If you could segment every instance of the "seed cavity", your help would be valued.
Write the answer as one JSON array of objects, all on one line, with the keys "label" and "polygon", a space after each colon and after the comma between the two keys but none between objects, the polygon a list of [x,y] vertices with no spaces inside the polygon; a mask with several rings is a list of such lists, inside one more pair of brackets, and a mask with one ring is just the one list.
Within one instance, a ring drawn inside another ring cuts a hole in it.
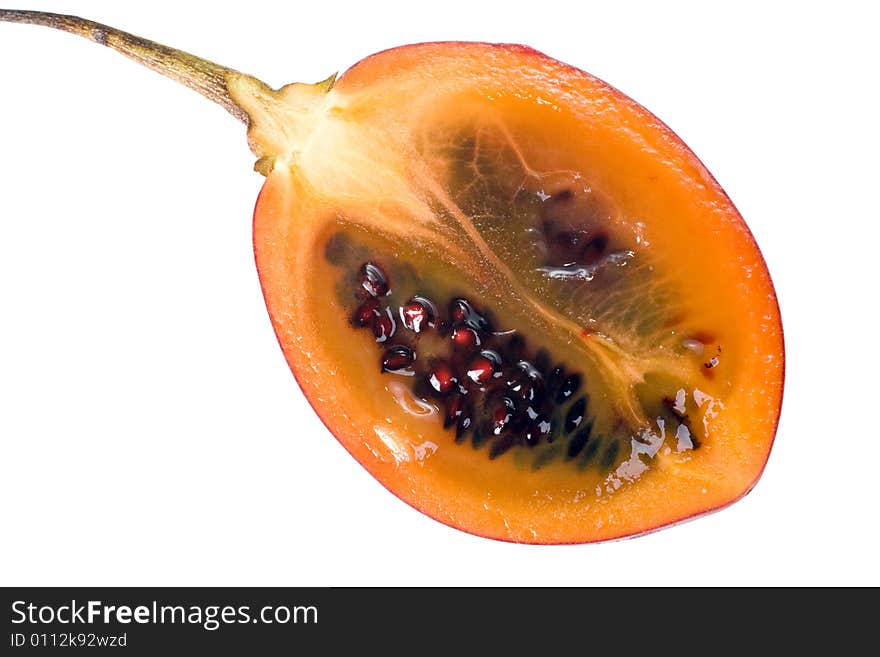
[{"label": "seed cavity", "polygon": [[[351,316],[351,326],[369,329],[377,343],[382,344],[381,371],[415,378],[406,386],[413,398],[441,417],[444,429],[454,431],[454,442],[459,445],[469,440],[474,449],[488,448],[484,453],[493,461],[516,449],[530,450],[534,471],[559,458],[573,462],[579,467],[593,466],[606,473],[618,460],[622,440],[594,434],[594,419],[589,414],[589,395],[582,391],[585,382],[581,373],[566,370],[564,363],[555,364],[546,348],[532,350],[523,336],[514,331],[494,332],[485,312],[463,296],[451,299],[444,317],[429,296],[413,295],[403,303],[394,300],[389,280],[381,266],[369,260],[359,267],[356,294],[359,299]],[[662,400],[661,416],[668,417],[680,450],[695,449],[700,445],[689,424],[682,391]],[[560,234],[571,247],[600,250],[606,245],[598,235],[581,244],[585,235]]]}]

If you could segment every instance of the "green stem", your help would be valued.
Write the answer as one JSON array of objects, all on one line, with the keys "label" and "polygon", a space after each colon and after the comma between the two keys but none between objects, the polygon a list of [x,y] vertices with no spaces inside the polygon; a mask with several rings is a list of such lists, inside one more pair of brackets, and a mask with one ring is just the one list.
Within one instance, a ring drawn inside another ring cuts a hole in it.
[{"label": "green stem", "polygon": [[228,85],[231,76],[248,77],[234,70],[192,55],[93,21],[73,16],[34,11],[0,9],[0,21],[41,25],[71,33],[108,47],[165,76],[183,84],[223,107],[236,118],[248,126],[249,122],[248,114],[232,99]]}]

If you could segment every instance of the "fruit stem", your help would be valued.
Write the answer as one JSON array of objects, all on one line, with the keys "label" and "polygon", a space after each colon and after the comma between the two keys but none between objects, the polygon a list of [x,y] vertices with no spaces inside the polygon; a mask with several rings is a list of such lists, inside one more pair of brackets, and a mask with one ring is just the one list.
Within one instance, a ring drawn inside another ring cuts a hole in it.
[{"label": "fruit stem", "polygon": [[0,9],[0,21],[40,25],[75,34],[110,48],[167,77],[183,84],[223,107],[231,114],[246,125],[250,123],[248,114],[231,97],[228,83],[233,76],[239,78],[248,77],[236,71],[190,54],[125,32],[93,21],[74,16],[35,11]]}]

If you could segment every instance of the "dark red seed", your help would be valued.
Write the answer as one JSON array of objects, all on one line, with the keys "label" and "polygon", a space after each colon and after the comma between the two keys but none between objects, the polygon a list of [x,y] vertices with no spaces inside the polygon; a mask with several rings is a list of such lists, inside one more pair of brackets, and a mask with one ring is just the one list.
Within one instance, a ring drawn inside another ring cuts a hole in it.
[{"label": "dark red seed", "polygon": [[571,459],[577,456],[581,453],[591,437],[592,425],[588,423],[585,427],[571,438],[567,447],[566,454],[567,459]]},{"label": "dark red seed", "polygon": [[400,310],[401,319],[405,327],[417,333],[427,328],[435,325],[437,314],[436,306],[429,299],[419,296],[415,296],[406,303]]},{"label": "dark red seed", "polygon": [[397,345],[391,347],[385,351],[382,358],[381,366],[382,372],[395,372],[406,369],[412,365],[416,358],[416,354],[410,347],[403,345]]},{"label": "dark red seed", "polygon": [[465,396],[459,392],[451,395],[448,399],[445,406],[444,425],[444,430],[459,422],[459,418],[461,417],[464,410],[465,401]]},{"label": "dark red seed", "polygon": [[450,392],[456,388],[458,381],[450,364],[444,361],[438,361],[433,364],[427,378],[427,382],[434,391],[441,394],[445,394]]},{"label": "dark red seed", "polygon": [[525,350],[525,340],[520,334],[516,333],[511,336],[504,347],[503,352],[506,360],[513,361],[518,361],[524,358]]},{"label": "dark red seed", "polygon": [[550,355],[546,350],[542,348],[537,353],[534,360],[534,365],[536,369],[542,373],[546,373],[550,366]]},{"label": "dark red seed", "polygon": [[543,440],[547,440],[550,434],[552,425],[550,419],[544,414],[537,415],[529,426],[524,436],[527,445],[534,446],[538,444]]},{"label": "dark red seed", "polygon": [[520,399],[527,401],[532,387],[531,385],[521,373],[516,373],[507,379],[506,383],[508,391]]},{"label": "dark red seed", "polygon": [[556,397],[557,403],[562,403],[574,395],[580,387],[581,383],[581,376],[578,374],[573,374],[565,379],[558,391]]},{"label": "dark red seed", "polygon": [[517,366],[507,379],[507,386],[517,397],[527,402],[531,405],[540,405],[543,401],[545,397],[543,378],[534,366],[525,361],[520,361]]},{"label": "dark red seed", "polygon": [[487,319],[478,313],[466,299],[460,298],[456,298],[451,301],[449,314],[453,323],[462,323],[479,331],[489,331],[489,323]]},{"label": "dark red seed", "polygon": [[528,414],[528,408],[524,408],[522,404],[518,403],[516,400],[512,400],[515,406],[511,419],[508,425],[508,428],[518,435],[527,427],[531,420],[530,416]]},{"label": "dark red seed", "polygon": [[544,404],[546,397],[545,388],[540,384],[534,384],[528,392],[527,401],[534,406],[538,406]]},{"label": "dark red seed", "polygon": [[571,433],[580,426],[585,416],[587,404],[587,399],[585,396],[580,398],[571,405],[566,415],[564,426],[564,430],[566,434]]},{"label": "dark red seed", "polygon": [[481,344],[481,340],[477,331],[470,327],[461,325],[454,328],[451,335],[451,338],[455,349],[461,351],[468,351],[477,347]]},{"label": "dark red seed", "polygon": [[562,366],[555,366],[549,373],[546,378],[546,383],[545,387],[548,395],[552,398],[555,397],[558,391],[565,379],[565,373]]},{"label": "dark red seed", "polygon": [[467,370],[467,376],[475,383],[482,384],[501,374],[501,359],[497,352],[490,350],[482,350],[479,354],[472,359],[469,364]]},{"label": "dark red seed", "polygon": [[468,364],[467,375],[474,383],[484,383],[490,380],[494,373],[494,365],[490,360],[482,356],[477,356]]},{"label": "dark red seed", "polygon": [[537,382],[542,381],[543,377],[540,371],[533,365],[529,361],[522,360],[516,363],[517,368],[531,380]]},{"label": "dark red seed", "polygon": [[492,423],[492,433],[495,435],[500,435],[510,422],[515,411],[515,405],[512,399],[505,397],[497,401],[493,409],[491,417]]},{"label": "dark red seed", "polygon": [[390,310],[386,309],[386,313],[374,317],[372,321],[372,329],[376,342],[383,343],[392,337],[395,333],[396,325]]},{"label": "dark red seed", "polygon": [[546,437],[547,443],[553,443],[559,435],[559,423],[555,417],[550,419],[550,428],[549,433]]},{"label": "dark red seed", "polygon": [[472,312],[471,304],[466,300],[462,299],[453,299],[450,305],[450,310],[449,312],[451,321],[461,323],[465,322]]},{"label": "dark red seed", "polygon": [[465,439],[468,433],[472,427],[473,421],[472,417],[469,411],[469,408],[465,407],[456,427],[455,443],[462,443]]},{"label": "dark red seed", "polygon": [[356,310],[352,317],[352,322],[358,326],[369,326],[374,318],[379,314],[378,306],[378,302],[376,298],[372,297],[363,302]]},{"label": "dark red seed", "polygon": [[361,266],[359,273],[359,281],[362,288],[366,293],[373,297],[387,295],[389,288],[387,278],[381,268],[372,263],[368,262]]}]

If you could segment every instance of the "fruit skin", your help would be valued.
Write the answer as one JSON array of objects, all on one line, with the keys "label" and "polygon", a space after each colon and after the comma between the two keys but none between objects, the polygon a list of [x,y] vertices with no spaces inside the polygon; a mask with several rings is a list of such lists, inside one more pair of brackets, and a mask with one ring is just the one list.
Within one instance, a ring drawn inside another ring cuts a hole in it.
[{"label": "fruit skin", "polygon": [[[374,85],[391,94],[382,84],[403,79],[399,86],[405,90],[426,69],[440,77],[452,69],[458,77],[451,85],[491,85],[493,75],[502,77],[526,95],[555,90],[559,101],[569,103],[565,110],[589,118],[597,106],[607,110],[601,119],[621,122],[616,133],[656,152],[648,166],[669,167],[695,203],[720,209],[706,233],[722,232],[734,245],[730,248],[752,268],[751,289],[734,301],[741,304],[745,320],[761,312],[771,319],[764,323],[765,334],[750,336],[776,360],[770,365],[745,363],[742,378],[749,384],[762,380],[768,393],[753,403],[750,421],[756,447],[738,451],[734,436],[716,436],[731,451],[715,450],[718,459],[700,477],[675,479],[667,473],[639,480],[636,485],[617,490],[608,504],[580,504],[576,499],[518,499],[498,482],[487,482],[483,492],[462,489],[461,481],[482,477],[478,470],[460,473],[460,481],[434,471],[413,456],[405,435],[429,437],[437,444],[444,434],[431,433],[417,423],[400,418],[398,430],[378,435],[371,418],[381,417],[385,410],[347,395],[316,369],[314,362],[334,362],[327,345],[346,336],[328,336],[326,328],[308,324],[322,309],[308,306],[317,293],[302,283],[320,275],[320,265],[306,254],[319,249],[322,236],[313,198],[323,179],[320,171],[310,181],[278,168],[269,174],[254,213],[254,250],[267,307],[286,358],[309,402],[341,444],[391,492],[429,516],[464,531],[499,540],[547,544],[596,542],[643,534],[721,509],[748,493],[762,474],[774,439],[782,400],[783,360],[782,327],[773,287],[753,237],[726,195],[692,152],[667,127],[633,101],[589,75],[523,46],[462,43],[431,43],[402,47],[375,55],[357,64],[337,80],[334,92],[355,99],[361,94],[369,96]],[[391,107],[384,119],[407,122],[405,109]],[[748,472],[729,482],[725,475],[744,466]],[[359,111],[382,113],[376,108],[351,102]],[[309,156],[305,153],[302,170],[307,177]],[[672,164],[656,164],[662,152]],[[295,232],[296,245],[287,238]],[[511,80],[512,70],[521,76]]]},{"label": "fruit skin", "polygon": [[[265,108],[249,101],[268,91],[226,69],[218,70],[230,99],[221,93],[219,101],[236,116],[241,107],[251,118],[251,144],[260,159],[258,170],[268,175],[254,214],[254,247],[261,284],[278,340],[300,385],[315,410],[348,451],[397,496],[427,514],[451,526],[491,538],[538,543],[596,542],[644,533],[722,508],[746,494],[761,476],[774,439],[781,405],[784,365],[782,328],[772,284],[754,240],[726,195],[690,151],[668,128],[631,100],[592,77],[523,46],[459,43],[434,43],[397,48],[368,58],[349,70],[336,84],[336,97],[363,98],[365,102],[345,108],[366,125],[377,108],[370,94],[409,75],[409,87],[398,84],[397,97],[422,100],[426,67],[441,74],[452,90],[505,84],[494,89],[503,96],[508,81],[533,100],[546,94],[559,112],[618,123],[615,134],[656,152],[655,162],[680,171],[680,181],[695,202],[719,210],[710,231],[735,241],[735,250],[757,274],[749,289],[765,293],[764,305],[754,303],[754,295],[743,297],[745,314],[765,311],[764,337],[758,336],[755,343],[777,358],[772,368],[746,364],[744,380],[764,382],[769,391],[755,407],[753,434],[761,438],[748,465],[748,477],[701,491],[699,479],[665,481],[663,476],[642,479],[634,486],[617,491],[603,511],[558,498],[541,500],[490,500],[456,488],[462,481],[425,472],[424,462],[414,463],[404,443],[370,425],[383,409],[371,407],[369,399],[352,399],[325,371],[334,358],[326,347],[341,344],[345,338],[321,344],[326,333],[318,328],[314,294],[304,282],[319,277],[320,264],[307,256],[322,244],[322,219],[315,206],[333,207],[334,198],[321,198],[340,169],[303,146],[300,138],[311,134],[341,158],[364,144],[362,135],[337,122],[337,132],[320,132],[329,125],[319,110],[310,115],[312,100],[329,91],[333,81],[302,95],[295,87],[268,100]],[[401,144],[393,141],[384,153],[373,149],[378,172],[393,174],[385,178],[390,195],[400,197],[402,207],[414,201],[400,182],[406,161],[387,156]],[[270,120],[278,106],[288,101],[311,119],[292,132],[296,138],[287,142]],[[406,124],[407,104],[401,101],[397,110],[385,106],[384,120]],[[714,469],[722,477],[740,465],[721,462]],[[670,487],[685,503],[669,505]],[[509,492],[496,481],[486,485],[502,495]],[[353,190],[362,194],[366,186],[354,184]],[[401,421],[401,432],[411,428]]]}]

